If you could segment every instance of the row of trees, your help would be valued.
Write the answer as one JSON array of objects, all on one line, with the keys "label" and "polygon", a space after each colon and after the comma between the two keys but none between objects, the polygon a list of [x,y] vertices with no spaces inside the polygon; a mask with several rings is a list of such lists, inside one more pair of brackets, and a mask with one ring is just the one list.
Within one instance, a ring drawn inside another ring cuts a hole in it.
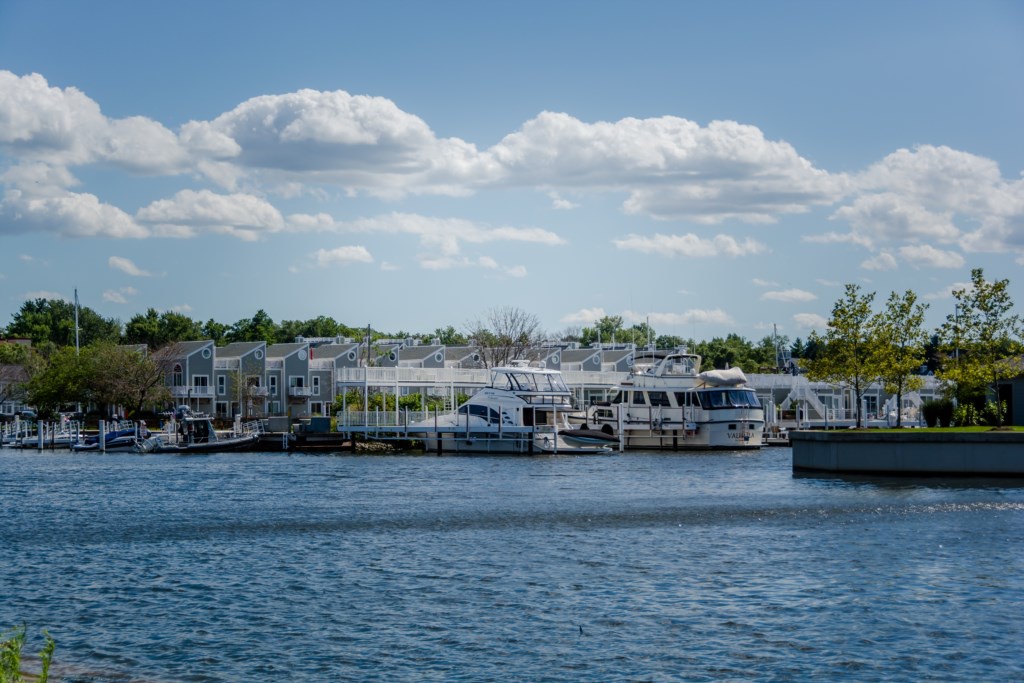
[{"label": "row of trees", "polygon": [[[151,308],[122,325],[119,320],[102,317],[87,306],[78,310],[79,328],[77,343],[82,348],[95,344],[144,344],[150,349],[159,349],[176,342],[209,339],[220,345],[243,341],[265,341],[270,344],[291,342],[297,337],[347,337],[363,340],[367,335],[367,329],[347,326],[325,315],[303,321],[291,320],[275,322],[263,309],[228,326],[211,319],[204,323],[173,311],[159,312]],[[653,342],[658,348],[674,348],[684,345],[703,356],[707,367],[737,366],[753,370],[776,366],[776,345],[789,346],[788,338],[767,336],[755,343],[735,334],[701,341],[670,335],[659,335],[645,323],[626,327],[621,316],[605,316],[591,327],[571,328],[558,335],[560,339],[586,345],[600,341],[646,345]],[[504,306],[489,310],[481,317],[467,323],[461,332],[451,325],[436,328],[432,333],[413,335],[402,331],[391,333],[369,330],[371,341],[383,338],[419,338],[426,344],[436,339],[444,345],[465,345],[472,342],[482,348],[486,365],[500,365],[518,357],[523,350],[549,336],[542,329],[537,317],[516,307]],[[26,301],[0,336],[29,338],[36,350],[46,358],[57,349],[76,345],[74,305],[62,300],[36,299]],[[793,357],[814,357],[817,349],[798,340],[792,345]]]},{"label": "row of trees", "polygon": [[[935,370],[956,400],[983,401],[988,391],[1019,371],[1009,359],[1021,353],[1021,321],[1008,294],[1008,280],[987,283],[981,269],[972,270],[972,286],[953,293],[956,305],[944,324],[932,334],[923,327],[927,305],[919,303],[914,292],[892,293],[881,311],[873,311],[875,293],[863,293],[857,285],[847,285],[845,294],[835,305],[824,336],[812,333],[806,343],[768,335],[755,344],[736,334],[700,341],[658,334],[645,323],[626,327],[619,316],[605,316],[592,327],[566,330],[561,336],[564,341],[655,343],[660,349],[685,345],[704,358],[705,367],[741,367],[753,372],[776,368],[778,348],[787,348],[806,368],[811,379],[851,386],[856,397],[859,426],[861,397],[868,386],[877,381],[898,398],[920,386],[919,372],[923,365]],[[5,331],[7,336],[31,338],[33,348],[0,343],[0,365],[19,365],[27,371],[30,403],[42,409],[77,401],[138,407],[158,400],[163,370],[155,358],[117,347],[121,344],[145,344],[153,351],[182,340],[212,339],[219,344],[241,341],[291,342],[296,336],[315,337],[348,336],[356,339],[413,336],[403,332],[388,334],[346,326],[325,315],[306,321],[275,322],[262,310],[229,326],[211,320],[201,324],[185,315],[151,309],[122,325],[83,307],[78,313],[80,354],[75,347],[75,308],[65,301],[38,299],[24,304]],[[546,337],[536,316],[506,305],[468,323],[463,333],[448,325],[420,338],[449,345],[477,344],[487,366],[506,364]]]},{"label": "row of trees", "polygon": [[34,406],[45,417],[77,405],[122,406],[130,415],[149,407],[166,404],[171,398],[165,383],[167,369],[160,356],[140,353],[133,348],[100,341],[78,350],[71,346],[57,348],[46,357],[25,346],[14,344],[0,344],[0,366],[18,367],[21,371],[20,381],[7,384],[0,400],[19,400]]},{"label": "row of trees", "polygon": [[944,383],[947,391],[956,401],[985,402],[990,391],[995,395],[996,424],[1002,425],[1003,414],[999,388],[1002,381],[1021,373],[1018,357],[1022,352],[1021,316],[1013,314],[1013,303],[1008,291],[1008,280],[986,281],[982,269],[973,269],[971,287],[954,291],[955,308],[933,335],[924,326],[924,318],[928,305],[918,302],[915,292],[891,293],[882,310],[873,311],[874,293],[865,293],[856,285],[846,284],[845,294],[834,306],[824,337],[813,333],[809,342],[821,348],[821,352],[806,364],[809,379],[850,386],[855,394],[857,426],[862,425],[861,400],[864,392],[872,382],[880,382],[887,393],[894,394],[901,403],[904,394],[920,388],[922,380],[917,371],[927,362],[929,349],[936,358],[937,375]]}]

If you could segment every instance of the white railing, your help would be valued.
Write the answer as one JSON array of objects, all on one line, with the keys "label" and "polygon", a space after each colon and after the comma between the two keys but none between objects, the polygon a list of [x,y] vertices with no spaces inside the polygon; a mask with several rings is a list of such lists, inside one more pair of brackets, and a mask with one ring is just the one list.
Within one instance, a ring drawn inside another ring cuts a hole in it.
[{"label": "white railing", "polygon": [[215,394],[212,386],[172,386],[169,391],[173,397],[180,398],[206,398],[211,397]]},{"label": "white railing", "polygon": [[293,386],[288,388],[288,395],[294,397],[299,397],[303,398],[312,396],[312,387],[297,386]]}]

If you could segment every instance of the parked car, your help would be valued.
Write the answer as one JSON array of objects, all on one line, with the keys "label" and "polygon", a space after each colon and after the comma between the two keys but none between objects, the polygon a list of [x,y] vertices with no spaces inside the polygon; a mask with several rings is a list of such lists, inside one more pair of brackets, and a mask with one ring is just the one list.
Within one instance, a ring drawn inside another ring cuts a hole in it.
[{"label": "parked car", "polygon": [[37,412],[31,409],[26,408],[16,412],[15,415],[24,420],[33,420],[37,419]]}]

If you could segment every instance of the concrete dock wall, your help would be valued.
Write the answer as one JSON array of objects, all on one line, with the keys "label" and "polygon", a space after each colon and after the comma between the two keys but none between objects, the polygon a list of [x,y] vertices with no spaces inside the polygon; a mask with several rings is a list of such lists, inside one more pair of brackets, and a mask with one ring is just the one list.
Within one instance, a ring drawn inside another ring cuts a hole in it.
[{"label": "concrete dock wall", "polygon": [[789,433],[792,446],[792,464],[794,471],[814,471],[856,473],[949,475],[1024,476],[1024,432],[1003,432],[947,433],[907,431],[903,432],[861,431],[844,430],[840,431],[797,431]]}]

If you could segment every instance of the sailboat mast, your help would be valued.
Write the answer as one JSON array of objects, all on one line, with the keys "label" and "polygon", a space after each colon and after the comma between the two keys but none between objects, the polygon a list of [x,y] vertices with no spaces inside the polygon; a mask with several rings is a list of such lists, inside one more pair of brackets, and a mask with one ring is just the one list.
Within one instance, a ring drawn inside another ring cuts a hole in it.
[{"label": "sailboat mast", "polygon": [[74,302],[75,324],[75,337],[76,357],[79,353],[79,303],[77,291],[77,287],[74,290]]}]

